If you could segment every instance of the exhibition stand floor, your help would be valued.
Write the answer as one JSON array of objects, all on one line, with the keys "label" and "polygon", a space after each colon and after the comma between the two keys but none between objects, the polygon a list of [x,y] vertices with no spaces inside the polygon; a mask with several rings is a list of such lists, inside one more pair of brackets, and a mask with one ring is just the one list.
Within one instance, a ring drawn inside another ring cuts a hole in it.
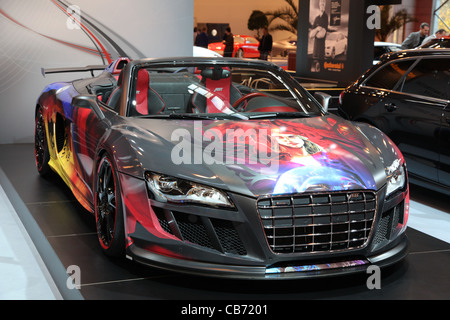
[{"label": "exhibition stand floor", "polygon": [[[411,199],[409,225],[407,232],[410,243],[409,255],[403,262],[381,271],[381,288],[370,290],[367,285],[368,274],[363,274],[325,279],[318,279],[279,281],[255,281],[212,279],[183,275],[139,265],[129,260],[112,261],[102,253],[96,236],[94,219],[76,200],[64,183],[57,177],[46,180],[38,175],[34,162],[33,144],[0,145],[0,268],[2,274],[0,299],[105,299],[212,300],[271,300],[330,299],[450,299],[450,214],[449,197],[411,185]],[[73,289],[67,280],[74,266],[78,269],[79,289]]]}]

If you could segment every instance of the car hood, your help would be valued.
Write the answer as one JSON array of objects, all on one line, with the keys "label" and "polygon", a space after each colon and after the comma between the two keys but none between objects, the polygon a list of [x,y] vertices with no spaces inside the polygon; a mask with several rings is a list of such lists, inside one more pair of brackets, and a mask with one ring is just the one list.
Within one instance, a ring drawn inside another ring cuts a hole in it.
[{"label": "car hood", "polygon": [[[377,190],[385,184],[386,180],[385,168],[400,156],[390,140],[379,131],[372,127],[362,127],[333,115],[328,116],[288,119],[248,120],[244,121],[220,120],[135,119],[122,130],[135,153],[136,166],[126,162],[121,162],[119,170],[142,177],[145,170],[169,175],[254,197],[269,194],[283,194],[305,192],[370,189]],[[134,158],[124,154],[123,158]]]}]

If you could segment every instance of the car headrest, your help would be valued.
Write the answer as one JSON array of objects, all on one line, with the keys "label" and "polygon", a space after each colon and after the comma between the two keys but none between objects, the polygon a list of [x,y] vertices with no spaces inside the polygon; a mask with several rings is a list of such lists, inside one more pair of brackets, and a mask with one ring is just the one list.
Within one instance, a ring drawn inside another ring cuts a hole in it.
[{"label": "car headrest", "polygon": [[149,84],[149,74],[146,69],[140,69],[138,72],[137,80],[137,84],[136,85],[138,89],[139,90],[143,90],[148,88]]},{"label": "car headrest", "polygon": [[220,67],[211,67],[213,68],[204,69],[201,73],[202,77],[209,79],[216,80],[225,79],[230,77],[231,75],[231,71]]}]

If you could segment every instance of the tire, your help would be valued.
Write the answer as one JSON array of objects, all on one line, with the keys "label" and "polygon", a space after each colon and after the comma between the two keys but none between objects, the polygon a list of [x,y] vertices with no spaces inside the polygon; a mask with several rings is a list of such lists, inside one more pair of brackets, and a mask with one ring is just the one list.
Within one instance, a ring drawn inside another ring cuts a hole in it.
[{"label": "tire", "polygon": [[235,57],[239,58],[243,58],[244,56],[244,51],[241,49],[239,49],[236,53]]},{"label": "tire", "polygon": [[122,202],[120,189],[120,185],[117,174],[111,161],[108,155],[104,155],[101,159],[97,168],[95,188],[95,217],[97,233],[99,242],[104,253],[108,256],[114,258],[122,258],[125,253],[125,240]]},{"label": "tire", "polygon": [[35,121],[35,160],[37,169],[40,175],[44,177],[48,177],[51,175],[52,171],[49,165],[50,156],[49,153],[47,137],[46,135],[45,122],[43,115],[43,110],[40,106],[36,112]]}]

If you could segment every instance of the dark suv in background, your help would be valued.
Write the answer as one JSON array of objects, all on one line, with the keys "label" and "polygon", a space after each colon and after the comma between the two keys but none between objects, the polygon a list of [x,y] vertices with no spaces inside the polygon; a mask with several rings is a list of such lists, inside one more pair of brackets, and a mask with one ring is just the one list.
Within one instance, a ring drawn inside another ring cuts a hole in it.
[{"label": "dark suv in background", "polygon": [[370,69],[354,83],[341,94],[338,112],[342,117],[355,121],[366,122],[378,128],[389,136],[397,145],[405,157],[411,182],[445,193],[450,195],[450,49],[422,49],[420,50],[406,50],[383,56],[381,62]]}]

